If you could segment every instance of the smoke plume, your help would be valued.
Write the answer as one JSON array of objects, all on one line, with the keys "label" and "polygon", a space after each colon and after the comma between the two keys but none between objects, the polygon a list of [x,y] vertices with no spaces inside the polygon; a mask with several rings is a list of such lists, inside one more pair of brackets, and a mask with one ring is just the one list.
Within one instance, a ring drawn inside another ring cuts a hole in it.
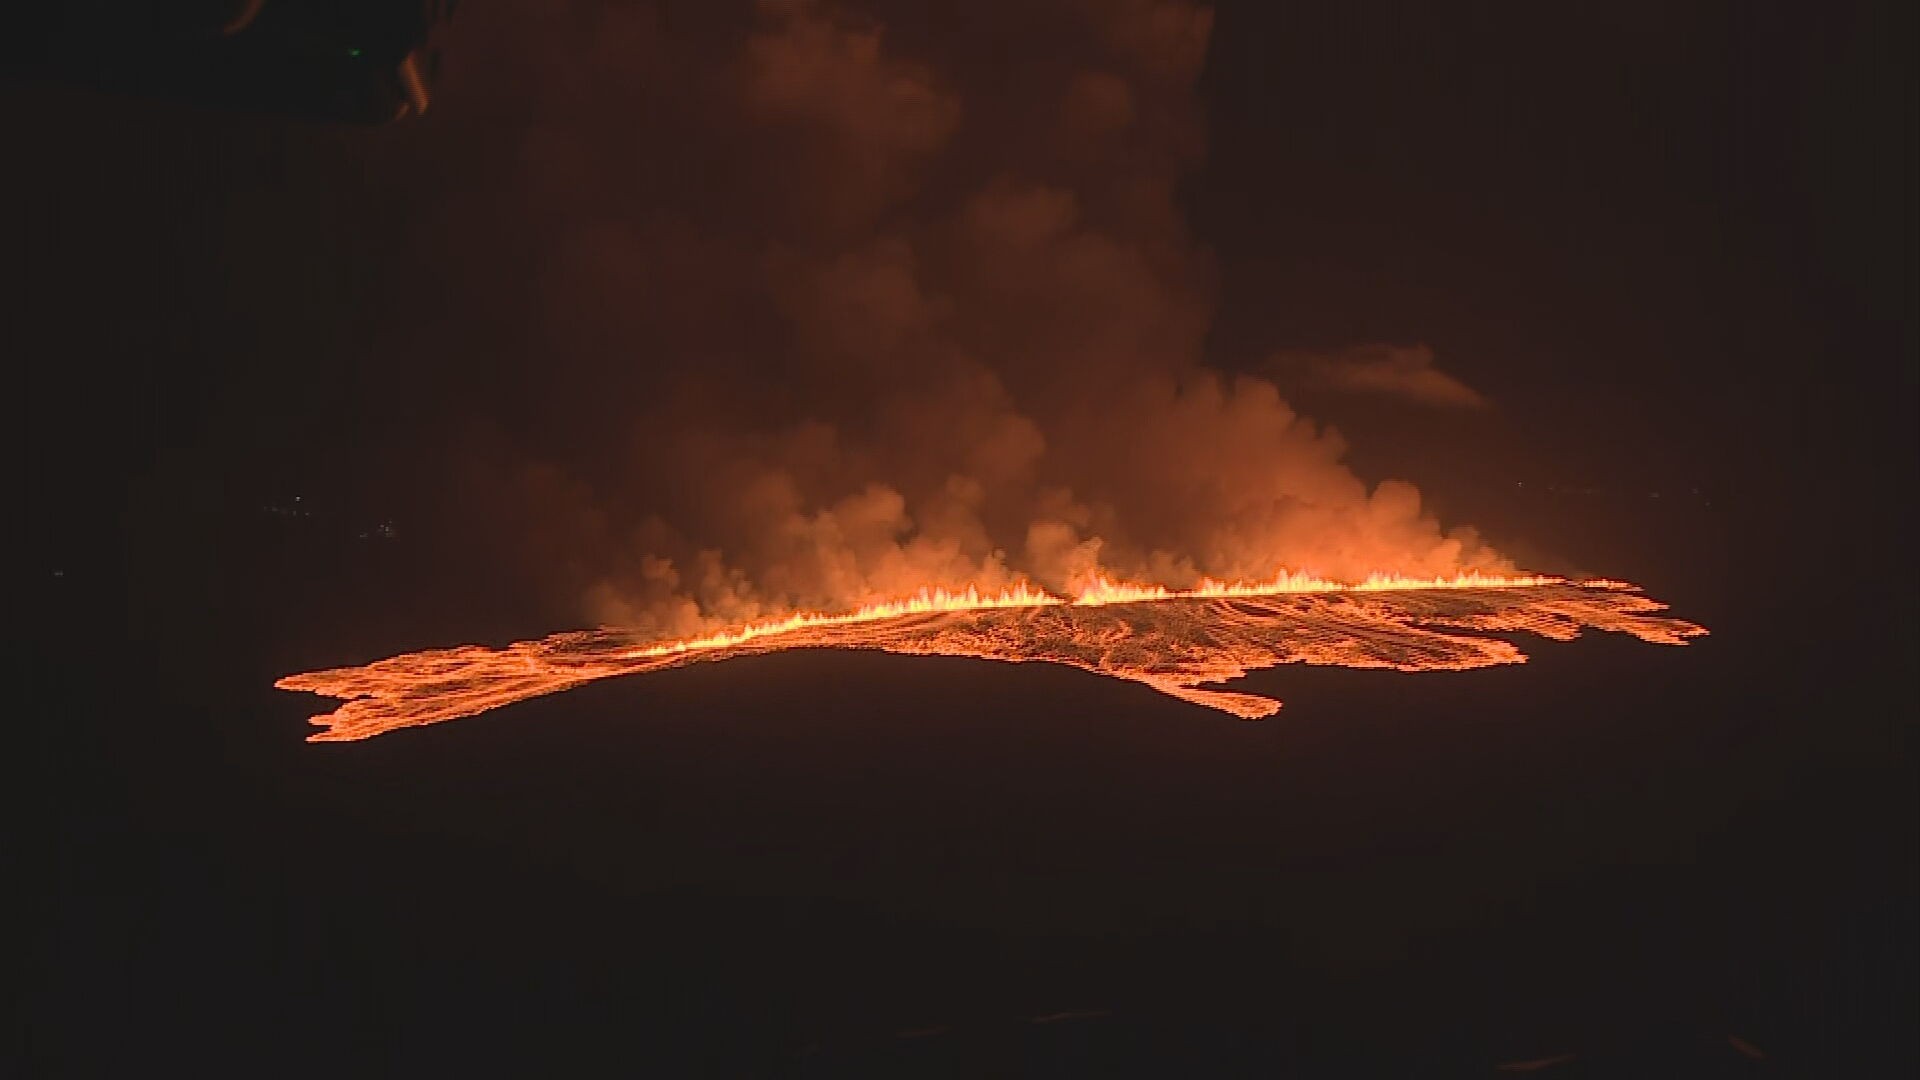
[{"label": "smoke plume", "polygon": [[446,93],[423,157],[445,177],[440,196],[409,226],[420,236],[489,235],[489,257],[437,268],[441,295],[525,296],[517,312],[460,311],[474,336],[525,349],[526,385],[501,384],[528,415],[501,420],[509,466],[489,478],[506,527],[569,575],[566,586],[596,619],[667,635],[799,608],[836,610],[929,587],[998,589],[1022,580],[1068,593],[1100,574],[1181,588],[1212,579],[1267,578],[1281,567],[1350,580],[1378,571],[1423,576],[1512,569],[1469,530],[1444,530],[1405,482],[1364,483],[1344,465],[1341,437],[1294,412],[1269,381],[1213,372],[1201,362],[1213,306],[1213,266],[1184,223],[1176,189],[1204,156],[1204,124],[1196,91],[1212,19],[1208,8],[1178,0],[1047,0],[953,4],[763,0],[749,8],[700,4],[529,5],[514,12],[463,12]]}]

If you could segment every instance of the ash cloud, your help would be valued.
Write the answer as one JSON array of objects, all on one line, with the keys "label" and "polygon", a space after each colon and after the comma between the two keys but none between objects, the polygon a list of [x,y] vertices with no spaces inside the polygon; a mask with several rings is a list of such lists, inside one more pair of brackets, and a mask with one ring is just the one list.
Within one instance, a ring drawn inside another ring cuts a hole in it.
[{"label": "ash cloud", "polygon": [[[1267,577],[1282,566],[1338,577],[1511,568],[1469,530],[1445,530],[1404,482],[1365,483],[1344,465],[1341,437],[1296,414],[1269,380],[1210,371],[1201,361],[1213,309],[1213,266],[1182,220],[1175,187],[1204,157],[1198,82],[1212,14],[1177,0],[929,4],[765,0],[749,7],[692,4],[550,5],[465,16],[441,115],[418,157],[447,193],[410,226],[421,250],[473,250],[476,229],[491,238],[477,257],[440,269],[449,309],[481,296],[525,299],[459,311],[474,348],[519,348],[536,375],[494,387],[527,415],[498,422],[490,468],[469,466],[468,480],[551,583],[599,620],[669,634],[800,607],[836,609],[929,586],[998,588],[1020,580],[1069,591],[1098,573],[1183,587],[1201,578]],[[1450,385],[1429,363],[1415,376]]]}]

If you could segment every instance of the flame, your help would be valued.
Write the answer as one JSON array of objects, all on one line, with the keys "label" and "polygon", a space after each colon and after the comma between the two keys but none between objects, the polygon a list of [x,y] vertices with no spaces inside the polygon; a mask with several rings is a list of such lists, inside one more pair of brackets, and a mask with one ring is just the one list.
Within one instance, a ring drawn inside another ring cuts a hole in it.
[{"label": "flame", "polygon": [[496,649],[472,645],[400,655],[368,664],[287,676],[275,686],[342,699],[337,709],[311,718],[322,729],[310,741],[346,741],[477,714],[594,680],[788,648],[864,648],[907,654],[960,656],[1007,661],[1045,660],[1146,684],[1172,696],[1250,720],[1272,715],[1281,703],[1257,695],[1202,688],[1263,668],[1292,663],[1416,671],[1455,670],[1524,662],[1525,654],[1496,634],[1529,633],[1551,640],[1570,640],[1589,628],[1628,634],[1650,643],[1682,645],[1707,631],[1692,623],[1656,615],[1666,607],[1623,581],[1472,573],[1430,579],[1378,573],[1350,584],[1285,570],[1264,581],[1205,581],[1185,591],[1094,577],[1069,598],[1021,582],[997,593],[933,588],[840,613],[802,612],[681,639],[637,645],[617,630],[578,631]]},{"label": "flame", "polygon": [[[849,612],[801,612],[702,635],[643,646],[622,654],[627,659],[653,658],[736,646],[762,638],[805,630],[888,620],[911,615],[1065,605],[1090,606],[1186,599],[1254,598],[1273,595],[1442,589],[1517,588],[1560,583],[1565,579],[1535,575],[1505,576],[1468,572],[1449,577],[1418,578],[1376,573],[1356,583],[1346,583],[1282,569],[1273,578],[1261,581],[1220,582],[1207,578],[1191,590],[1170,590],[1162,586],[1115,582],[1098,573],[1072,598],[1056,596],[1022,581],[997,593],[983,593],[971,585],[963,591],[922,588],[909,597],[869,603]],[[1604,582],[1599,587],[1634,588],[1623,583]]]},{"label": "flame", "polygon": [[1519,588],[1562,583],[1565,579],[1535,575],[1505,576],[1468,572],[1449,577],[1416,578],[1395,574],[1374,573],[1357,583],[1344,583],[1307,574],[1282,570],[1269,580],[1249,582],[1221,582],[1206,578],[1192,590],[1169,590],[1162,586],[1115,583],[1098,574],[1071,603],[1081,606],[1187,599],[1255,598],[1274,595],[1452,589]]},{"label": "flame", "polygon": [[694,651],[727,648],[757,639],[807,629],[881,621],[912,615],[945,612],[979,611],[1056,605],[1067,602],[1022,582],[997,594],[982,594],[972,585],[962,592],[951,592],[944,588],[922,589],[910,597],[868,604],[848,613],[803,612],[705,635],[646,646],[624,654],[630,658],[664,657]]}]

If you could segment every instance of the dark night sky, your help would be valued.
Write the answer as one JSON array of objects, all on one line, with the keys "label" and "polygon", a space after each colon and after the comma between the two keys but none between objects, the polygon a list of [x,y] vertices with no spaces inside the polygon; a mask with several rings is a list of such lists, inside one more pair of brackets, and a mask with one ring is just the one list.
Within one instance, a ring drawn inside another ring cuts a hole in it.
[{"label": "dark night sky", "polygon": [[[1225,370],[1257,370],[1272,353],[1376,342],[1423,345],[1497,407],[1472,419],[1290,391],[1305,413],[1341,427],[1361,476],[1413,479],[1447,521],[1475,523],[1499,544],[1549,566],[1640,575],[1641,529],[1607,508],[1519,503],[1512,484],[1591,486],[1628,499],[1701,490],[1740,570],[1894,555],[1911,463],[1913,223],[1909,77],[1894,63],[1890,12],[1861,4],[1811,19],[1726,5],[1598,6],[1575,14],[1352,9],[1341,16],[1226,6],[1203,81],[1211,152],[1181,199],[1218,266],[1220,302],[1207,352]],[[21,233],[15,349],[28,356],[35,424],[87,437],[40,469],[50,551],[98,541],[97,510],[127,499],[257,501],[296,491],[473,540],[487,500],[446,467],[459,454],[549,458],[577,474],[616,454],[573,433],[619,426],[622,404],[655,395],[662,373],[614,320],[596,338],[552,346],[534,310],[557,287],[541,235],[569,228],[564,209],[514,221],[520,189],[495,187],[520,153],[514,79],[539,77],[480,40],[493,81],[458,67],[441,132],[327,130],[25,84],[8,102],[30,169],[9,178]],[[579,617],[560,587],[516,569],[530,560],[518,527],[481,565],[525,594],[513,602],[551,622]],[[460,224],[417,237],[436,214]],[[672,99],[641,106],[671,116]]]},{"label": "dark night sky", "polygon": [[[528,553],[572,548],[498,519],[452,458],[593,452],[562,406],[609,409],[663,375],[643,362],[596,392],[593,360],[532,362],[541,229],[565,210],[468,218],[467,251],[422,250],[421,221],[472,213],[520,150],[483,137],[550,96],[514,81],[561,75],[455,40],[441,109],[416,126],[340,130],[106,94],[23,73],[5,85],[8,330],[23,488],[15,575],[29,608],[43,892],[31,1053],[44,1074],[116,1074],[136,1060],[217,1062],[217,1072],[410,1071],[594,1046],[635,1066],[754,1061],[824,1037],[1076,1007],[1114,1007],[1115,1039],[1018,1051],[985,1035],[963,1053],[1046,1053],[1052,1062],[1296,1060],[1311,1075],[1366,1074],[1342,1053],[1359,1044],[1399,1067],[1612,1044],[1629,1032],[1732,1025],[1806,1073],[1913,1049],[1915,860],[1912,725],[1902,706],[1915,653],[1909,524],[1916,477],[1915,164],[1911,10],[1866,0],[1818,8],[1744,4],[1462,5],[1220,3],[1203,80],[1208,153],[1178,198],[1218,271],[1209,361],[1259,371],[1279,352],[1416,342],[1496,406],[1467,416],[1300,391],[1297,404],[1348,434],[1359,474],[1411,478],[1447,520],[1471,522],[1512,552],[1643,582],[1716,636],[1671,656],[1595,642],[1528,667],[1413,688],[1368,674],[1282,671],[1267,677],[1308,722],[1172,735],[1204,720],[1073,673],[789,655],[701,670],[340,750],[299,745],[303,707],[265,689],[274,674],[461,640],[511,640],[579,620]],[[260,513],[297,492],[322,508],[310,528]],[[910,1075],[938,1056],[895,1060],[884,1032],[865,1067]],[[975,703],[918,715],[898,701],[919,692]],[[1396,1058],[1378,1024],[1430,1040]],[[1276,1030],[1272,1014],[1310,1016],[1318,1036]],[[1278,937],[1250,909],[1289,906]],[[389,544],[355,537],[382,519],[399,527]],[[672,124],[672,94],[643,107]]]}]

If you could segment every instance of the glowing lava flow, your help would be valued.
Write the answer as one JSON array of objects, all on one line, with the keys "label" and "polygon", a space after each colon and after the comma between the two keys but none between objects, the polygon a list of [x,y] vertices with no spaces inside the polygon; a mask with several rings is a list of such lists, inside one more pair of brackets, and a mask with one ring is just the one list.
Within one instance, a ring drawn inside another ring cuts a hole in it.
[{"label": "glowing lava flow", "polygon": [[1207,582],[1189,591],[1095,580],[1071,600],[1022,585],[998,594],[936,590],[839,614],[803,613],[677,641],[639,644],[614,629],[565,633],[503,647],[465,646],[402,655],[360,666],[287,676],[276,687],[342,699],[341,706],[311,720],[322,729],[310,741],[347,741],[476,714],[605,678],[793,648],[861,648],[908,654],[1056,663],[1143,683],[1172,696],[1253,720],[1278,711],[1280,702],[1252,694],[1202,689],[1265,668],[1292,663],[1418,671],[1461,670],[1525,661],[1518,647],[1494,634],[1528,633],[1564,642],[1589,629],[1625,633],[1651,643],[1679,645],[1707,631],[1696,624],[1657,615],[1666,607],[1624,583],[1604,579],[1577,583],[1539,576],[1418,579],[1377,575],[1352,585],[1284,573],[1264,582]]},{"label": "glowing lava flow", "polygon": [[1083,590],[1071,603],[1081,606],[1187,599],[1253,598],[1276,595],[1484,588],[1517,588],[1564,583],[1564,579],[1536,575],[1498,576],[1472,572],[1445,578],[1412,578],[1399,575],[1374,574],[1355,584],[1341,583],[1309,575],[1282,571],[1266,581],[1224,583],[1205,578],[1200,586],[1190,590],[1169,590],[1162,586],[1113,583],[1101,576]]},{"label": "glowing lava flow", "polygon": [[1066,601],[1021,583],[1009,591],[984,595],[971,586],[963,592],[950,592],[945,589],[921,590],[911,598],[866,605],[853,611],[839,614],[801,613],[702,636],[636,648],[624,654],[630,658],[653,658],[735,646],[761,638],[809,629],[879,621],[920,614],[1037,607],[1061,604]]}]

